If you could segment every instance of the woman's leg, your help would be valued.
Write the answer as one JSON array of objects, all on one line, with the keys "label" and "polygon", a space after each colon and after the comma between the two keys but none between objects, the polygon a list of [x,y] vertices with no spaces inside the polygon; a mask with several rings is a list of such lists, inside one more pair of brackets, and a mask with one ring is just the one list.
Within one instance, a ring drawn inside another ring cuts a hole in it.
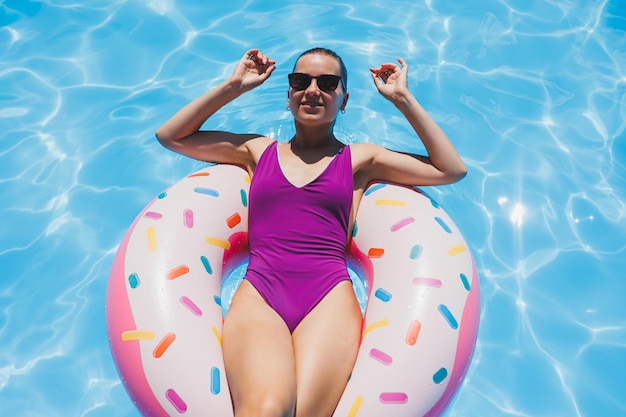
[{"label": "woman's leg", "polygon": [[352,371],[360,343],[362,324],[362,315],[350,281],[343,281],[333,288],[322,300],[302,321],[293,333],[297,381],[297,394],[296,417],[330,417],[339,401]]},{"label": "woman's leg", "polygon": [[265,301],[250,283],[244,280],[234,296],[228,313],[225,319],[223,331],[223,351],[226,374],[233,401],[236,417],[294,417],[296,401],[296,372],[291,334],[283,320]]}]

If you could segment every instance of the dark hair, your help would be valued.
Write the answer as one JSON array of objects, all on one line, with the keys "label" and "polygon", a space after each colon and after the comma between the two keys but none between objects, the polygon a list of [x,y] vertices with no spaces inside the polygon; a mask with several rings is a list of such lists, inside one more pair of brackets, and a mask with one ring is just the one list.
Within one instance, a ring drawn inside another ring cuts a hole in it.
[{"label": "dark hair", "polygon": [[326,48],[320,47],[315,47],[304,52],[299,55],[294,66],[294,72],[298,61],[300,60],[300,58],[306,55],[313,54],[324,55],[332,57],[336,59],[340,65],[340,69],[341,75],[343,82],[344,87],[347,88],[348,76],[347,70],[345,65],[342,59],[338,54],[331,50]]}]

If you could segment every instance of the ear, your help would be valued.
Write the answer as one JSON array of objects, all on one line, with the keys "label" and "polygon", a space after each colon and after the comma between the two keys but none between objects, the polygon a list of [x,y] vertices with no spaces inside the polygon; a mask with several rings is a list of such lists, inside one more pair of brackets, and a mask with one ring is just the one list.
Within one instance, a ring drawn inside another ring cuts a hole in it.
[{"label": "ear", "polygon": [[342,104],[340,108],[341,111],[345,111],[345,108],[347,104],[349,97],[349,93],[347,92],[345,92],[344,97]]},{"label": "ear", "polygon": [[288,90],[287,93],[287,102],[286,109],[289,110],[290,108],[290,90]]}]

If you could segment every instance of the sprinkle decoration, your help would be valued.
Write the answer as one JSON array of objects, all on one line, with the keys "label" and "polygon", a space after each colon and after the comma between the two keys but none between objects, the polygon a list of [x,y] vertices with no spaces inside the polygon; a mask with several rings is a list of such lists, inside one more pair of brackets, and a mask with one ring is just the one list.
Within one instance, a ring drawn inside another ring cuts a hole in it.
[{"label": "sprinkle decoration", "polygon": [[137,273],[133,273],[129,275],[128,279],[129,285],[132,289],[136,289],[140,285],[140,281],[139,277]]},{"label": "sprinkle decoration", "polygon": [[393,361],[392,357],[378,349],[372,348],[369,353],[369,356],[374,359],[386,366],[387,366],[391,365]]},{"label": "sprinkle decoration", "polygon": [[175,340],[177,336],[173,333],[167,333],[161,340],[157,345],[153,351],[153,357],[159,359],[157,358],[163,357],[162,356]]},{"label": "sprinkle decoration", "polygon": [[187,410],[187,405],[174,389],[169,388],[165,394],[166,398],[179,413],[185,413]]},{"label": "sprinkle decoration", "polygon": [[183,212],[183,225],[187,228],[193,228],[194,224],[194,214],[192,210],[190,209],[185,209]]},{"label": "sprinkle decoration", "polygon": [[166,277],[167,280],[173,280],[178,278],[184,275],[189,273],[190,271],[189,267],[185,265],[180,265],[167,272]]},{"label": "sprinkle decoration", "polygon": [[458,324],[456,320],[450,311],[447,306],[446,306],[442,304],[438,306],[438,309],[449,325],[452,329],[458,329]]},{"label": "sprinkle decoration", "polygon": [[416,320],[412,320],[409,325],[405,340],[406,344],[412,346],[416,344],[422,325],[420,321]]},{"label": "sprinkle decoration", "polygon": [[201,187],[197,187],[192,190],[196,193],[201,194],[202,194],[214,197],[219,197],[219,193],[217,190],[208,188]]},{"label": "sprinkle decoration", "polygon": [[392,233],[414,222],[416,218],[412,217],[408,217],[401,220],[394,224],[393,224],[390,229]]},{"label": "sprinkle decoration", "polygon": [[406,393],[400,392],[382,392],[379,397],[380,402],[384,404],[404,404],[408,402],[408,397]]},{"label": "sprinkle decoration", "polygon": [[211,370],[210,385],[210,389],[211,393],[215,395],[219,394],[221,390],[220,375],[220,371],[217,367],[212,367]]},{"label": "sprinkle decoration", "polygon": [[182,305],[184,306],[191,312],[196,316],[199,317],[203,315],[202,311],[198,305],[192,301],[189,297],[185,296],[181,296],[179,300]]},{"label": "sprinkle decoration", "polygon": [[379,288],[375,291],[374,296],[383,302],[388,302],[391,300],[392,296],[389,292],[381,288]]},{"label": "sprinkle decoration", "polygon": [[363,401],[363,397],[361,395],[357,396],[352,405],[348,413],[347,417],[356,417],[359,410],[361,406]]},{"label": "sprinkle decoration", "polygon": [[240,213],[235,213],[229,217],[228,218],[226,222],[228,227],[232,229],[233,228],[241,222],[241,216],[238,214]]},{"label": "sprinkle decoration", "polygon": [[155,336],[153,332],[147,331],[142,331],[132,330],[130,331],[126,331],[122,333],[121,337],[122,341],[148,340],[152,340]]},{"label": "sprinkle decoration", "polygon": [[161,213],[150,211],[144,213],[143,217],[150,219],[159,220],[163,218],[163,216]]}]

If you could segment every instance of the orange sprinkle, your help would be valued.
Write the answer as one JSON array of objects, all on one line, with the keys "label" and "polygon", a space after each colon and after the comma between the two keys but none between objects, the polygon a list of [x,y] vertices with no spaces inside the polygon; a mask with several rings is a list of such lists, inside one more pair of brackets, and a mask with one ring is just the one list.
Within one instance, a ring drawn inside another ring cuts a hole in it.
[{"label": "orange sprinkle", "polygon": [[206,177],[210,175],[210,173],[208,172],[198,172],[189,175],[188,178],[199,177]]},{"label": "orange sprinkle", "polygon": [[156,358],[160,358],[170,346],[174,341],[176,339],[176,335],[173,333],[167,333],[156,346],[153,352],[153,356]]},{"label": "orange sprinkle", "polygon": [[414,320],[410,322],[409,328],[405,340],[408,345],[415,345],[419,335],[421,328],[421,324],[418,320]]},{"label": "orange sprinkle", "polygon": [[368,251],[368,257],[371,258],[380,258],[382,257],[384,253],[384,249],[382,248],[370,248]]},{"label": "orange sprinkle", "polygon": [[232,228],[239,224],[241,221],[241,215],[240,217],[239,213],[235,213],[227,219],[227,224],[229,228]]},{"label": "orange sprinkle", "polygon": [[180,266],[174,268],[167,273],[166,277],[168,280],[172,280],[177,278],[190,272],[190,270],[188,266],[184,265],[180,265]]}]

